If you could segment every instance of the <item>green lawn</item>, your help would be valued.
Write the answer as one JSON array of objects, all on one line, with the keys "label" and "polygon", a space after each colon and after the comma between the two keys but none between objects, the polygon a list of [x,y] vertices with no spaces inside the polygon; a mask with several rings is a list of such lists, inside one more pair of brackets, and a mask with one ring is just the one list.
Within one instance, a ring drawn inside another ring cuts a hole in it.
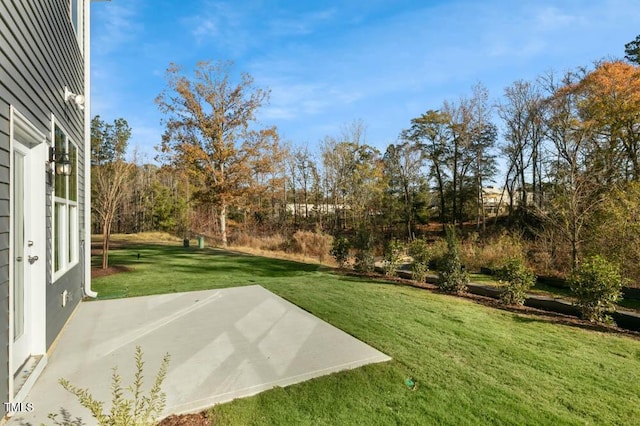
[{"label": "green lawn", "polygon": [[[383,282],[336,275],[318,266],[211,250],[200,251],[178,247],[146,246],[113,252],[112,262],[132,267],[133,271],[94,280],[93,288],[103,297],[117,297],[255,284],[259,284],[393,357],[393,361],[328,376],[285,388],[280,388],[212,408],[210,413],[216,424],[310,424],[354,424],[449,424],[453,425],[502,424],[593,424],[638,424],[640,417],[640,340],[549,323],[537,318],[493,309],[462,299]],[[418,389],[409,391],[404,382],[409,376],[416,380]]]}]

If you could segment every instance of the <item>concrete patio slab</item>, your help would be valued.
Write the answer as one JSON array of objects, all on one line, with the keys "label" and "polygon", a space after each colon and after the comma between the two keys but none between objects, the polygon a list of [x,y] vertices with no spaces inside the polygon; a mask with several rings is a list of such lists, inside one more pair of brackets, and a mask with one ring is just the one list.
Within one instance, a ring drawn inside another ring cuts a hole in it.
[{"label": "concrete patio slab", "polygon": [[94,397],[109,406],[112,367],[117,366],[125,388],[133,381],[135,347],[140,344],[144,353],[145,390],[154,381],[164,353],[170,353],[171,359],[163,388],[167,395],[167,403],[164,415],[199,411],[214,404],[255,394],[273,387],[290,385],[323,375],[368,364],[390,360],[386,355],[259,286],[233,288],[81,303],[50,355],[47,366],[25,401],[33,404],[33,412],[16,414],[8,424],[50,424],[47,415],[65,409],[75,418],[79,416],[86,425],[96,424],[88,410],[79,405],[74,396],[62,388],[58,381],[62,377],[77,386],[89,389]]}]

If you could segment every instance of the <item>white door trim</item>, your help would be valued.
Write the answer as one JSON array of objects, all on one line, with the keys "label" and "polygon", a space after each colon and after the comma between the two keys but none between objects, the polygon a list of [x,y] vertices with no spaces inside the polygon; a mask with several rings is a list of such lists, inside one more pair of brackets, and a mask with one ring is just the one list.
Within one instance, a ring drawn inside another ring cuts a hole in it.
[{"label": "white door trim", "polygon": [[[46,205],[46,169],[47,151],[46,136],[28,121],[29,120],[12,106],[10,106],[10,158],[9,211],[13,212],[14,206],[13,191],[14,187],[13,176],[14,151],[27,152],[25,159],[25,167],[28,171],[29,185],[25,195],[29,200],[30,210],[25,212],[25,219],[30,225],[25,227],[25,242],[34,241],[33,245],[25,249],[28,256],[37,256],[38,260],[31,264],[25,259],[29,271],[30,283],[27,287],[28,294],[25,294],[25,300],[29,300],[28,321],[30,325],[28,347],[31,355],[44,355],[46,351],[46,266],[47,262]],[[14,340],[13,308],[14,298],[13,292],[15,251],[13,246],[14,218],[10,213],[9,236],[9,351],[8,357],[9,397],[13,400],[19,401],[28,390],[23,386],[19,395],[15,395],[13,374],[24,360],[14,360],[13,344]]]}]

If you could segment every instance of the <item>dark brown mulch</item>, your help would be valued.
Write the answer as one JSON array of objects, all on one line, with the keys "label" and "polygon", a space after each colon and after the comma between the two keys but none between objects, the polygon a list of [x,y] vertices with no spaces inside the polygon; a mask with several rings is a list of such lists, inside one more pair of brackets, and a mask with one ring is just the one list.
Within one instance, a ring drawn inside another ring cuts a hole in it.
[{"label": "dark brown mulch", "polygon": [[203,411],[200,413],[187,414],[179,415],[171,415],[160,421],[156,426],[211,426],[211,423]]},{"label": "dark brown mulch", "polygon": [[91,279],[95,278],[108,276],[123,272],[128,272],[132,270],[131,268],[126,266],[120,265],[114,265],[107,268],[108,269],[96,268],[92,268],[91,273]]},{"label": "dark brown mulch", "polygon": [[[512,312],[520,315],[524,318],[546,322],[565,325],[589,330],[622,335],[640,340],[640,332],[620,328],[614,325],[600,324],[587,321],[577,317],[543,310],[527,306],[522,306],[504,305],[498,300],[489,297],[467,293],[463,293],[456,296],[468,299],[480,304],[493,308]],[[394,283],[398,285],[405,285],[424,289],[435,292],[439,292],[437,285],[426,283],[420,283],[407,279],[396,277],[385,277],[377,273],[360,273],[346,270],[342,270],[335,268],[335,272],[348,276],[361,277],[365,277],[373,279],[383,279]]]}]

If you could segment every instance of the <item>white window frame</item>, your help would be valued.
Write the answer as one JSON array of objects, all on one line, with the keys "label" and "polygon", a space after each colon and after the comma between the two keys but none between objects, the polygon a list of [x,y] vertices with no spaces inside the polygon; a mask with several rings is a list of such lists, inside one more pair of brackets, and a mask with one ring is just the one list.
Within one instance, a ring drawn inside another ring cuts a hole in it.
[{"label": "white window frame", "polygon": [[[56,176],[53,174],[52,203],[52,236],[51,240],[52,250],[51,269],[54,282],[79,263],[79,206],[78,199],[80,195],[78,165],[79,161],[79,146],[68,136],[69,134],[63,126],[53,118],[51,132],[51,147],[56,148],[56,128],[58,128],[64,136],[64,146],[65,152],[70,153],[69,146],[75,147],[76,153],[75,163],[72,163],[72,168],[76,170],[75,177],[76,200],[71,200],[69,193],[71,179],[75,176],[62,177],[66,182],[66,193],[63,198],[56,195]],[[58,256],[59,265],[56,265],[56,256]],[[58,206],[61,206],[62,214],[58,211]],[[60,237],[56,238],[56,229],[57,229]],[[55,266],[59,266],[57,271]]]}]

